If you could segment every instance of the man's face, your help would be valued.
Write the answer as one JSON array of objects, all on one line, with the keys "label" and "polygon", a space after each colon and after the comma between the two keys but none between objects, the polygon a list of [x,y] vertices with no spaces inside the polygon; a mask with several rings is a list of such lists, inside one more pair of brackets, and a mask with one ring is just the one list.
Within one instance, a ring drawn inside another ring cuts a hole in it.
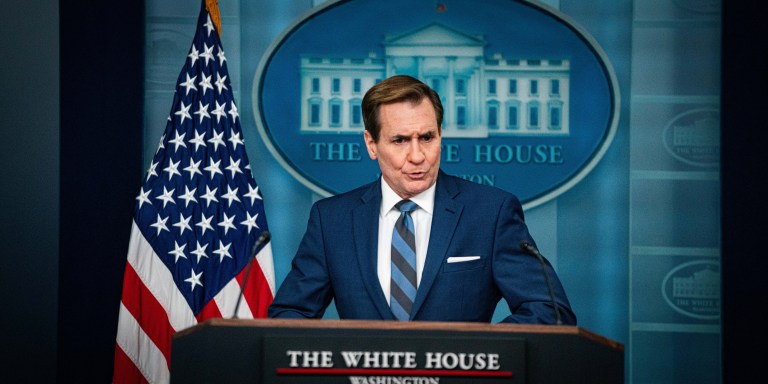
[{"label": "man's face", "polygon": [[434,109],[429,100],[425,98],[415,104],[408,101],[382,105],[379,110],[380,132],[379,141],[375,142],[368,131],[364,132],[366,145],[370,158],[378,161],[382,176],[391,188],[403,199],[407,199],[426,190],[435,183],[440,165],[441,137]]}]

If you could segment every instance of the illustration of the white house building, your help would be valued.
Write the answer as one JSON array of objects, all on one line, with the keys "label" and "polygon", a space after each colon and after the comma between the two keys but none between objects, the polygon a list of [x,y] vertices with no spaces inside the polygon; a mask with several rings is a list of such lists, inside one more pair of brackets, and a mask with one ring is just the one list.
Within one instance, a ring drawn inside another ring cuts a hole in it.
[{"label": "illustration of the white house building", "polygon": [[386,77],[397,74],[411,75],[425,82],[440,94],[444,109],[443,133],[445,137],[483,138],[494,135],[520,135],[567,136],[569,132],[569,88],[570,62],[564,59],[505,59],[499,53],[486,58],[484,39],[459,32],[440,24],[430,24],[422,28],[400,35],[386,37],[383,43],[384,57],[373,52],[363,58],[301,57],[301,133],[361,133],[363,126],[360,103],[365,92],[372,86]]},{"label": "illustration of the white house building", "polygon": [[720,274],[710,269],[698,271],[687,277],[677,277],[673,278],[673,298],[679,298],[710,299],[716,299],[720,297]]}]

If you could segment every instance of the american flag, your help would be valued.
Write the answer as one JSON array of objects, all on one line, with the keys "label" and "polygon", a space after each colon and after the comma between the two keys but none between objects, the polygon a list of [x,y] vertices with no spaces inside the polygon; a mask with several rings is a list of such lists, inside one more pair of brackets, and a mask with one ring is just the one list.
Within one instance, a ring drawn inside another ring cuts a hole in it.
[{"label": "american flag", "polygon": [[[247,281],[242,302],[236,306],[253,247],[262,233],[268,230],[262,197],[251,172],[227,68],[227,62],[217,29],[203,1],[193,43],[180,74],[166,128],[137,197],[124,278],[115,353],[114,382],[168,382],[170,378],[171,337],[173,333],[213,317],[232,317],[237,306],[237,318],[265,317],[275,291],[273,259],[270,244],[261,245]],[[218,9],[210,10],[218,21]]]}]

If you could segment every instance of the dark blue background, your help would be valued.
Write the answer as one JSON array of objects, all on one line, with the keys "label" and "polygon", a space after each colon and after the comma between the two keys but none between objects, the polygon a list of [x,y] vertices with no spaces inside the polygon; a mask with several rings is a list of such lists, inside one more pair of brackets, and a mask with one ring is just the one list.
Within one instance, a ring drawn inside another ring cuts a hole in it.
[{"label": "dark blue background", "polygon": [[[127,249],[133,201],[145,169],[141,157],[142,91],[143,75],[143,17],[141,3],[110,0],[98,2],[65,2],[37,0],[6,6],[0,18],[0,33],[6,37],[0,44],[5,61],[0,72],[0,88],[5,92],[0,108],[0,165],[1,190],[0,235],[3,246],[0,271],[2,310],[4,380],[20,382],[110,382],[121,282]],[[768,85],[764,68],[768,68],[765,46],[768,34],[764,14],[747,2],[729,1],[723,2],[723,107],[722,167],[723,333],[723,382],[750,382],[765,361],[760,353],[767,339],[758,299],[766,294],[764,282],[768,259],[763,256],[768,189],[763,182],[766,135],[761,97]],[[673,347],[649,340],[646,348],[664,363],[672,364],[663,353]]]}]

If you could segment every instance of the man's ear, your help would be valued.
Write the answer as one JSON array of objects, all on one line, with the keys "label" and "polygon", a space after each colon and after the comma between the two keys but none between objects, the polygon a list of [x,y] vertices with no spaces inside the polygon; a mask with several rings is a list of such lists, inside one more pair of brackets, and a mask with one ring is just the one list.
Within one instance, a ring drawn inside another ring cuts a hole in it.
[{"label": "man's ear", "polygon": [[370,133],[366,130],[364,133],[365,144],[370,158],[373,160],[377,160],[376,147],[376,143]]}]

